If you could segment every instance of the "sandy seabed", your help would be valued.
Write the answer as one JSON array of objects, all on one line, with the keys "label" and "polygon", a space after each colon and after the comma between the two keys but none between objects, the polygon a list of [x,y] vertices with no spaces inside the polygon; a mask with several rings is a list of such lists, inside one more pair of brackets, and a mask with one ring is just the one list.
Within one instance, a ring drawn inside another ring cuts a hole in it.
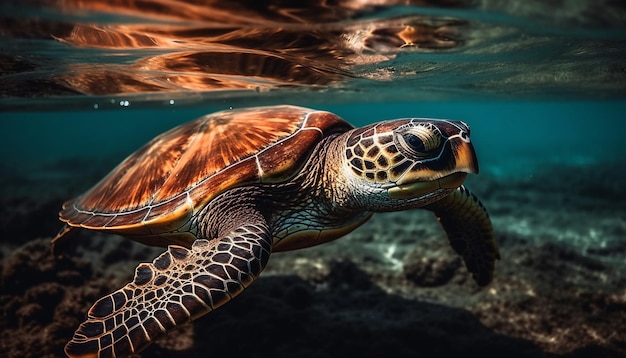
[{"label": "sandy seabed", "polygon": [[[384,357],[626,357],[626,193],[621,186],[625,172],[616,172],[614,164],[539,168],[530,175],[514,178],[485,173],[469,179],[468,185],[481,199],[491,214],[502,258],[497,264],[494,282],[485,288],[478,288],[446,241],[445,235],[431,213],[420,210],[375,215],[370,222],[344,238],[318,247],[273,255],[263,275],[250,288],[223,307],[165,337],[142,352],[142,357]],[[97,180],[97,174],[63,173],[71,163],[63,162],[52,176],[4,178],[0,222],[2,273],[0,284],[0,355],[7,357],[63,357],[63,348],[96,299],[130,281],[138,262],[152,261],[163,249],[147,247],[116,236],[85,232],[77,236],[63,258],[55,260],[50,253],[50,239],[61,226],[56,217],[62,202]]]}]

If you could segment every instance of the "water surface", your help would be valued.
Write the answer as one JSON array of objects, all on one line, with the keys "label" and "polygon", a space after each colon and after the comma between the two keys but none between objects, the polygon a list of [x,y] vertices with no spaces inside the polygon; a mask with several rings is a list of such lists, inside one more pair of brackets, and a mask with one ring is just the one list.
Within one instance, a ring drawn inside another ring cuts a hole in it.
[{"label": "water surface", "polygon": [[620,1],[572,0],[555,2],[474,0],[297,2],[273,1],[259,3],[254,1],[62,1],[29,0],[4,2],[0,7],[0,44],[4,50],[0,62],[0,109],[27,109],[109,108],[123,106],[151,106],[220,104],[226,101],[248,105],[298,101],[325,103],[445,100],[622,99],[626,90],[626,10]]}]

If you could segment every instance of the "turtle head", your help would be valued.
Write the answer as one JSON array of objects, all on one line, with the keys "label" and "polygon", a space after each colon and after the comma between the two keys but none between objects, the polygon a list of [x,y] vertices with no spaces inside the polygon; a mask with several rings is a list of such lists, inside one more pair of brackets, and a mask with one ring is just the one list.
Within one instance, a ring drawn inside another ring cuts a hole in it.
[{"label": "turtle head", "polygon": [[470,129],[465,123],[456,121],[425,119],[401,119],[373,124],[346,133],[344,160],[344,171],[352,193],[367,211],[382,211],[399,210],[426,205],[443,197],[462,184],[468,173],[478,173],[478,166],[476,156],[469,137]]}]

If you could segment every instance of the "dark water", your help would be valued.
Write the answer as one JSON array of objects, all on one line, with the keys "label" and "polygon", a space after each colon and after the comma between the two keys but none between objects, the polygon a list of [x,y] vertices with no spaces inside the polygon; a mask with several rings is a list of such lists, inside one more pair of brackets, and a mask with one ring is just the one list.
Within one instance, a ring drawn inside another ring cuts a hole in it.
[{"label": "dark water", "polygon": [[[92,185],[127,155],[158,134],[174,126],[215,110],[286,103],[333,111],[358,126],[388,118],[424,117],[462,120],[470,124],[482,172],[468,181],[489,208],[503,255],[493,286],[477,294],[473,287],[461,292],[455,282],[433,289],[407,287],[402,271],[389,280],[384,263],[391,257],[397,264],[412,252],[408,245],[390,246],[395,234],[414,224],[411,214],[375,221],[361,233],[382,232],[382,244],[360,233],[346,239],[347,244],[300,255],[314,267],[300,277],[316,284],[315,268],[334,258],[356,263],[380,286],[375,295],[394,315],[398,300],[388,292],[402,292],[402,310],[433,308],[415,303],[430,300],[440,306],[419,329],[440,332],[451,336],[450,323],[439,319],[453,306],[479,316],[482,323],[460,329],[460,336],[477,332],[477,342],[494,342],[494,356],[539,356],[546,352],[577,356],[620,356],[626,346],[624,334],[626,226],[623,159],[626,148],[626,7],[622,1],[603,0],[519,1],[477,0],[369,1],[148,1],[11,0],[0,3],[0,197],[3,203],[0,242],[0,257],[19,268],[5,264],[1,282],[26,265],[10,254],[17,247],[45,236],[40,255],[48,255],[48,238],[60,227],[55,217],[61,202]],[[14,356],[58,356],[86,310],[64,308],[65,300],[49,310],[64,312],[63,331],[54,331],[51,322],[42,317],[13,319],[7,313],[35,297],[4,285],[0,290],[7,308],[2,310],[0,349]],[[150,261],[154,256],[106,247],[109,262],[127,261],[129,276],[136,261]],[[328,304],[324,312],[347,312],[351,307],[331,308],[347,294],[321,291],[314,296]],[[284,256],[269,271],[289,276],[298,266],[298,256]],[[445,341],[430,352],[466,352],[465,346],[478,350],[476,344]],[[101,283],[103,293],[118,287],[99,271],[83,279]],[[336,320],[316,322],[306,323],[312,332],[335,332]],[[368,294],[361,281],[350,281],[348,293],[356,302]],[[275,276],[266,285],[277,292],[286,284]],[[68,283],[63,292],[80,292],[87,284]],[[296,341],[307,352],[318,352],[319,344]],[[89,258],[102,256],[100,246],[86,247]],[[281,313],[279,309],[255,318],[267,322]],[[54,340],[41,343],[42,338],[29,332],[50,332]],[[80,297],[86,308],[96,300],[87,293]],[[518,353],[519,339],[535,348]],[[417,319],[408,319],[407,332],[415,332]],[[206,342],[196,341],[197,354],[206,352]],[[46,286],[35,278],[31,287],[43,292]],[[51,263],[41,281],[58,271]],[[373,322],[355,320],[357,326],[370,327]],[[164,348],[156,348],[156,355],[171,352]],[[377,356],[362,347],[363,356]],[[354,317],[366,317],[368,308]]]}]

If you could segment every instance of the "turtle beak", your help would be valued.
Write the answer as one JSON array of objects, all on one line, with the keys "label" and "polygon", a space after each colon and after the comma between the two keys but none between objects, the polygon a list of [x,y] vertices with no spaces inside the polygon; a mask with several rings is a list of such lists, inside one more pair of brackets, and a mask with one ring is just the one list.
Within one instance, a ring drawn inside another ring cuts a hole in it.
[{"label": "turtle beak", "polygon": [[456,163],[456,171],[470,173],[479,174],[479,169],[478,162],[476,154],[472,144],[468,141],[466,142],[459,139],[459,143],[455,147],[456,155],[455,154]]}]

